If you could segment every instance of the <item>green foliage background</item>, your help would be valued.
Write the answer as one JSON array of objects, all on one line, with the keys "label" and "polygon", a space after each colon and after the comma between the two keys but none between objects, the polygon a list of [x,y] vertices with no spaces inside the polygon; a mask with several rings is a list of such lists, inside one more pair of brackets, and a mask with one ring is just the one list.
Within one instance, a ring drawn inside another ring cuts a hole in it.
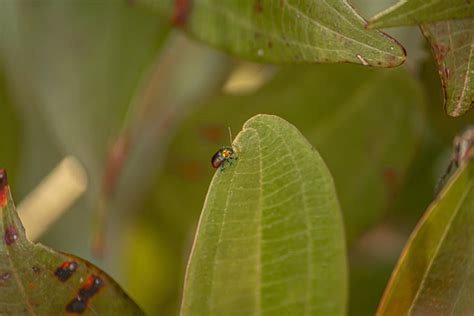
[{"label": "green foliage background", "polygon": [[[66,155],[78,157],[88,175],[89,189],[40,239],[44,244],[91,260],[113,276],[149,315],[175,315],[179,308],[186,264],[198,220],[213,173],[209,160],[217,149],[228,144],[227,126],[236,134],[249,118],[260,113],[278,115],[293,124],[320,153],[333,176],[345,226],[349,272],[349,315],[369,315],[374,313],[404,244],[419,219],[434,197],[434,188],[449,162],[453,138],[461,129],[474,122],[474,115],[471,111],[474,79],[470,79],[461,117],[453,119],[444,113],[444,96],[435,58],[431,56],[430,47],[415,26],[388,30],[408,52],[406,63],[394,69],[388,69],[336,63],[348,62],[378,66],[398,66],[405,58],[402,47],[375,30],[365,31],[365,22],[343,1],[334,1],[339,16],[330,16],[331,9],[311,16],[303,24],[294,16],[277,17],[296,29],[291,39],[294,46],[275,43],[274,53],[263,55],[258,50],[275,32],[285,30],[281,25],[273,29],[268,16],[256,17],[253,11],[244,15],[251,28],[262,30],[259,39],[231,18],[214,17],[206,7],[221,1],[196,1],[193,11],[182,13],[192,20],[186,29],[176,18],[176,3],[169,1],[66,1],[2,0],[0,4],[0,167],[8,169],[15,201],[19,204]],[[400,6],[398,20],[392,19],[393,10],[372,20],[371,27],[416,24],[458,17],[471,27],[473,16],[471,6],[459,11],[461,15],[446,15],[442,8],[434,7],[439,14],[435,17],[427,10],[417,21]],[[261,62],[246,79],[262,84],[249,91],[230,92],[224,86],[234,72],[248,66],[248,60]],[[101,260],[91,255],[91,247],[98,210],[107,211],[106,253]],[[341,50],[339,54],[323,54],[314,42],[322,41],[329,35],[312,25],[313,20],[335,25],[346,17],[351,22],[323,48]],[[390,5],[394,1],[358,0],[351,4],[366,20]],[[242,5],[221,9],[238,16],[249,11]],[[472,44],[474,31],[469,28],[462,40]],[[463,67],[469,68],[470,55],[463,51]],[[104,182],[111,180],[111,190],[104,190]],[[219,25],[230,33],[219,34]],[[374,53],[378,46],[384,54]],[[409,5],[420,5],[414,0]]]}]

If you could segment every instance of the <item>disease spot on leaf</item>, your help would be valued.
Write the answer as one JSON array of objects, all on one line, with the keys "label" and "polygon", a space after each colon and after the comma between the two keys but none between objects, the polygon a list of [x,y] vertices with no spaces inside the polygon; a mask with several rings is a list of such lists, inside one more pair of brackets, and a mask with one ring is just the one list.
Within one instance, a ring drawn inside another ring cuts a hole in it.
[{"label": "disease spot on leaf", "polygon": [[8,227],[5,232],[4,239],[5,242],[8,246],[14,243],[19,238],[15,227],[11,226],[12,227]]},{"label": "disease spot on leaf", "polygon": [[61,264],[62,265],[56,269],[55,274],[60,281],[64,282],[69,279],[76,270],[78,265],[77,262],[73,261],[65,261],[65,262]]},{"label": "disease spot on leaf", "polygon": [[95,275],[90,275],[92,276],[89,276],[84,285],[79,291],[79,296],[85,300],[89,299],[95,295],[104,284],[103,285],[103,280],[99,277]]},{"label": "disease spot on leaf", "polygon": [[92,275],[87,278],[84,285],[80,289],[78,293],[74,299],[66,306],[66,311],[70,313],[80,313],[84,312],[87,306],[88,301],[97,293],[104,284],[103,280],[98,276]]},{"label": "disease spot on leaf", "polygon": [[85,310],[87,306],[86,302],[85,302],[78,296],[75,298],[67,305],[66,310],[69,313],[83,313]]},{"label": "disease spot on leaf", "polygon": [[185,26],[189,15],[190,7],[191,3],[189,2],[192,0],[175,0],[174,3],[174,10],[172,20],[173,25],[181,27]]},{"label": "disease spot on leaf", "polygon": [[0,278],[2,279],[0,280],[6,281],[10,279],[11,277],[11,273],[7,272],[6,272],[2,274]]},{"label": "disease spot on leaf", "polygon": [[445,67],[444,70],[446,79],[449,80],[450,78],[450,71],[448,67]]}]

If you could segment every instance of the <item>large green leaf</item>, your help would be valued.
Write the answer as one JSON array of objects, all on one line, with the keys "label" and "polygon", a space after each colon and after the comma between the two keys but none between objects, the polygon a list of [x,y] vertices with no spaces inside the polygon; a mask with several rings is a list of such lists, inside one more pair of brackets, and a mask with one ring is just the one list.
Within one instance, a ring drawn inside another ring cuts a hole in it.
[{"label": "large green leaf", "polygon": [[474,204],[474,182],[473,137],[471,133],[470,145],[462,157],[464,166],[458,169],[450,181],[429,208],[408,242],[387,288],[377,315],[468,315],[472,313],[474,306],[473,296],[474,292],[472,285],[474,281],[473,265],[474,259],[474,217],[472,212]]},{"label": "large green leaf", "polygon": [[183,315],[344,315],[346,308],[347,275],[342,221],[332,178],[322,159],[296,128],[278,117],[266,115],[258,115],[246,122],[234,143],[238,160],[223,171],[217,171],[210,186],[203,209],[187,271],[182,306]]},{"label": "large green leaf", "polygon": [[[424,100],[421,96],[420,87],[404,69],[381,70],[349,65],[286,66],[269,82],[258,91],[245,96],[218,96],[202,104],[184,122],[171,145],[156,185],[153,197],[142,209],[141,220],[129,235],[130,252],[125,253],[123,259],[127,261],[127,271],[136,271],[136,266],[147,260],[150,252],[160,257],[160,263],[175,267],[187,252],[202,205],[202,198],[206,193],[213,171],[209,162],[211,155],[221,146],[229,143],[227,125],[237,132],[248,118],[259,113],[272,113],[286,118],[296,125],[314,146],[318,148],[333,174],[344,217],[347,239],[352,240],[380,219],[383,213],[394,200],[401,186],[418,146],[423,119],[422,113]],[[162,301],[156,299],[154,292],[168,290],[166,302],[170,305],[178,299],[180,283],[169,286],[169,271],[149,266],[127,276],[127,285],[134,293],[140,292],[147,296],[142,306],[152,314],[165,315]],[[153,284],[152,290],[145,291],[140,284],[149,280],[151,276],[167,280]],[[144,237],[154,238],[154,242],[143,242]],[[151,230],[156,231],[152,234],[144,233]]]},{"label": "large green leaf", "polygon": [[429,22],[474,17],[474,4],[472,1],[460,0],[400,0],[400,2],[372,18],[369,22],[369,28],[379,28],[408,25],[414,25]]},{"label": "large green leaf", "polygon": [[232,1],[208,0],[191,1],[155,0],[142,0],[142,2],[151,4],[168,19],[200,40],[244,58],[261,62],[284,63],[311,62],[348,62],[381,67],[393,67],[402,63],[405,58],[404,49],[392,39],[379,31],[365,29],[365,22],[346,1],[338,0],[283,1],[279,0],[265,1],[258,0]]},{"label": "large green leaf", "polygon": [[73,256],[56,252],[39,244],[34,244],[27,240],[26,234],[15,209],[8,184],[5,170],[0,168],[0,208],[1,214],[0,235],[2,236],[0,246],[0,315],[60,315],[64,314],[105,315],[142,315],[141,310],[120,288],[111,278],[90,263]]},{"label": "large green leaf", "polygon": [[443,86],[445,97],[445,109],[448,114],[452,116],[458,116],[463,114],[474,106],[474,19],[445,21],[434,23],[421,25],[421,29],[431,45],[434,57],[438,64],[439,72]]}]

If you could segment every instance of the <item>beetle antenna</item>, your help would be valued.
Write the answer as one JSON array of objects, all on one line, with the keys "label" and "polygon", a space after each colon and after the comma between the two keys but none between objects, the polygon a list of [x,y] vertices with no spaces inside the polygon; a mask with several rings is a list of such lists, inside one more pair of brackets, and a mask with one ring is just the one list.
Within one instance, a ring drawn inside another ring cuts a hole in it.
[{"label": "beetle antenna", "polygon": [[232,146],[233,139],[232,138],[231,128],[229,126],[228,128],[230,140],[230,146]]}]

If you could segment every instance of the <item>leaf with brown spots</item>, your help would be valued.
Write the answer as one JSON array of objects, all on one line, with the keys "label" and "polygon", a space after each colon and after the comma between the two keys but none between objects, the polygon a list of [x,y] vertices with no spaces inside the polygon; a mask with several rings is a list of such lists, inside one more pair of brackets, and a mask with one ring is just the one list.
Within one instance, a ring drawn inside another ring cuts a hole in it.
[{"label": "leaf with brown spots", "polygon": [[445,109],[448,115],[453,116],[460,116],[474,106],[474,19],[467,19],[463,20],[455,20],[421,25],[421,29],[431,45],[434,57],[438,65],[438,70],[443,84],[445,99]]},{"label": "leaf with brown spots", "polygon": [[173,25],[182,29],[197,39],[245,59],[269,63],[353,63],[381,67],[396,67],[405,61],[405,52],[402,46],[381,31],[365,29],[366,21],[344,0],[318,0],[304,1],[274,0],[269,1],[255,0],[224,1],[220,0],[141,0],[157,9],[159,13]]},{"label": "leaf with brown spots", "polygon": [[397,4],[378,14],[369,21],[369,28],[381,28],[397,26],[414,25],[429,22],[454,19],[473,18],[474,16],[474,1],[470,0],[400,0]]},{"label": "leaf with brown spots", "polygon": [[3,237],[0,246],[0,315],[61,315],[65,314],[84,315],[143,315],[142,311],[107,274],[88,262],[70,255],[59,253],[39,244],[33,244],[26,238],[25,231],[18,216],[13,202],[8,184],[5,170],[0,169],[0,204],[1,218],[0,233]]}]

